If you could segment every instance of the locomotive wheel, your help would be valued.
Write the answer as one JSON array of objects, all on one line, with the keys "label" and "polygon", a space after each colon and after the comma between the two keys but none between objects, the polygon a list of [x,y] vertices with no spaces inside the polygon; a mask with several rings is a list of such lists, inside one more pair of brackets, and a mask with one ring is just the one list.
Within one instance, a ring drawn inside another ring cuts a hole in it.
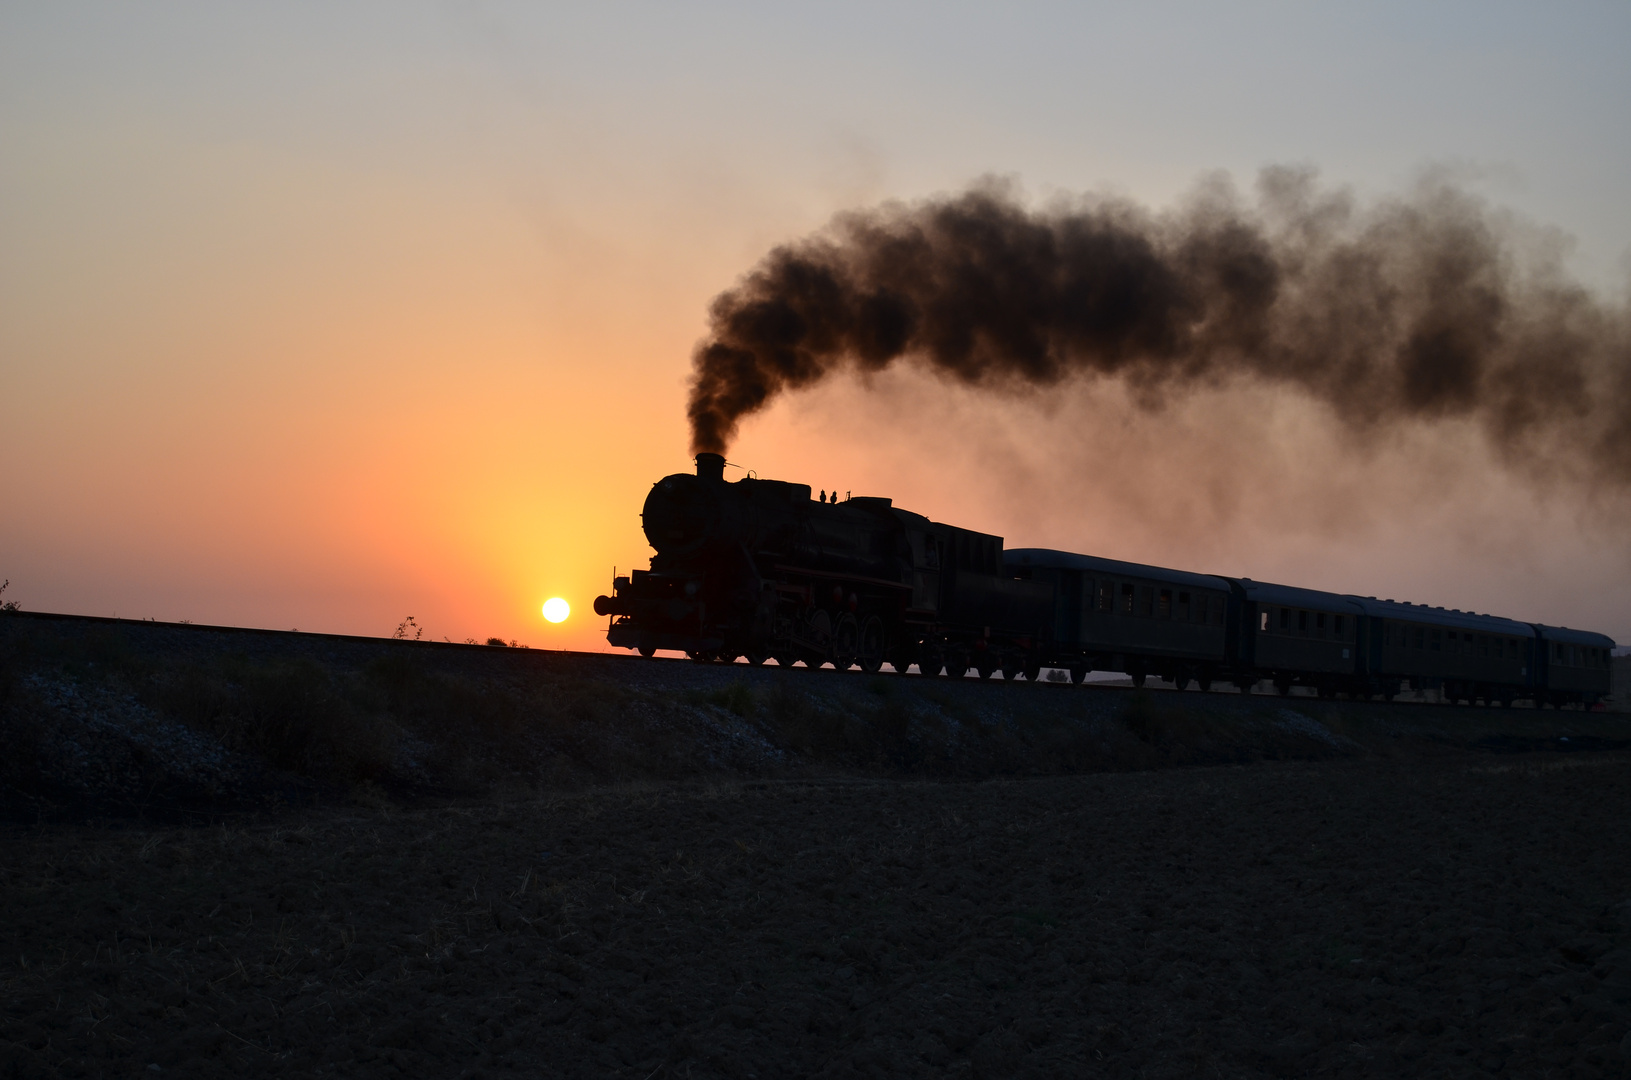
[{"label": "locomotive wheel", "polygon": [[973,665],[981,679],[989,679],[993,673],[999,668],[989,660],[982,657]]},{"label": "locomotive wheel", "polygon": [[648,659],[653,658],[656,650],[654,646],[643,644],[639,646],[638,651],[641,656]]},{"label": "locomotive wheel", "polygon": [[868,617],[861,627],[859,638],[858,661],[863,671],[874,673],[880,669],[884,656],[884,628],[880,618],[874,615]]},{"label": "locomotive wheel", "polygon": [[746,657],[749,664],[755,666],[759,666],[765,664],[770,657],[769,653],[763,651],[755,650],[747,653]]},{"label": "locomotive wheel", "polygon": [[1019,674],[1023,675],[1027,682],[1034,683],[1038,681],[1042,665],[1038,662],[1027,660],[1019,667]]},{"label": "locomotive wheel", "polygon": [[798,657],[789,652],[778,652],[772,655],[779,667],[787,668],[792,666]]},{"label": "locomotive wheel", "polygon": [[834,665],[839,670],[846,670],[855,662],[859,648],[860,628],[853,614],[845,613],[838,620],[834,630],[832,651]]}]

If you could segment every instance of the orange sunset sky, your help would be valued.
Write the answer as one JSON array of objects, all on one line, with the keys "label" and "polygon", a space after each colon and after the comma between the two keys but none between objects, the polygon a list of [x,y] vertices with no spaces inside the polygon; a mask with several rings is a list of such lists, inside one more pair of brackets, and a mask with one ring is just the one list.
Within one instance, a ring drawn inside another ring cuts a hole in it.
[{"label": "orange sunset sky", "polygon": [[[1625,126],[1631,10],[1623,5],[1229,5],[880,5],[158,4],[3,5],[0,14],[0,575],[26,609],[386,636],[409,613],[436,639],[502,636],[546,648],[604,648],[604,625],[589,608],[617,568],[646,565],[637,512],[654,479],[690,467],[684,409],[689,360],[711,301],[775,244],[812,232],[843,209],[955,191],[985,175],[1009,177],[1038,202],[1061,192],[1111,191],[1159,209],[1221,170],[1247,191],[1259,167],[1294,162],[1365,198],[1385,197],[1437,169],[1509,214],[1608,305],[1623,304],[1631,260],[1631,142]],[[1631,548],[1622,504],[1515,483],[1468,429],[1408,431],[1370,448],[1348,444],[1313,404],[1247,387],[1177,400],[1153,417],[1133,411],[1116,385],[1070,386],[1018,399],[976,397],[906,369],[788,397],[748,421],[729,458],[766,475],[871,495],[1026,546],[1048,546],[1587,627],[1631,641]],[[574,606],[559,627],[539,617],[551,595]]]}]

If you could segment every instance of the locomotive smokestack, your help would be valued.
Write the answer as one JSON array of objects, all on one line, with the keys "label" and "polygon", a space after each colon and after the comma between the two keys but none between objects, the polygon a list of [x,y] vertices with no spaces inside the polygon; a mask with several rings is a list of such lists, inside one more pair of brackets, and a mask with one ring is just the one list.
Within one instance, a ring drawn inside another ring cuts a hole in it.
[{"label": "locomotive smokestack", "polygon": [[695,459],[697,476],[702,480],[709,481],[724,482],[723,471],[726,463],[725,459],[721,454],[705,452],[697,455]]}]

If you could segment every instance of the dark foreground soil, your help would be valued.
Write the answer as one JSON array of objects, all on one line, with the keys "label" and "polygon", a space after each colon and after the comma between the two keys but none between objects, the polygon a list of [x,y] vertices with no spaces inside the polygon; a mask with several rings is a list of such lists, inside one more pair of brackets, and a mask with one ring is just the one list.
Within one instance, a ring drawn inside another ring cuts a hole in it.
[{"label": "dark foreground soil", "polygon": [[1435,1076],[1591,1077],[1631,1075],[1631,760],[1624,754],[1454,753],[983,781],[682,782],[432,809],[340,807],[254,823],[191,827],[10,826],[0,837],[0,1076],[796,1076]]}]

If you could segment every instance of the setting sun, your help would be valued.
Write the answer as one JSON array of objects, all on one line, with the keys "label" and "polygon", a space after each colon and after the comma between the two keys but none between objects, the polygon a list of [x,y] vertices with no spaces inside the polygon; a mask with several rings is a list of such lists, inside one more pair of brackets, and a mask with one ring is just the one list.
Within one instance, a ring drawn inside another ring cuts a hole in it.
[{"label": "setting sun", "polygon": [[568,602],[561,598],[557,597],[547,600],[544,604],[542,610],[544,618],[551,623],[561,623],[570,615],[570,607]]}]

